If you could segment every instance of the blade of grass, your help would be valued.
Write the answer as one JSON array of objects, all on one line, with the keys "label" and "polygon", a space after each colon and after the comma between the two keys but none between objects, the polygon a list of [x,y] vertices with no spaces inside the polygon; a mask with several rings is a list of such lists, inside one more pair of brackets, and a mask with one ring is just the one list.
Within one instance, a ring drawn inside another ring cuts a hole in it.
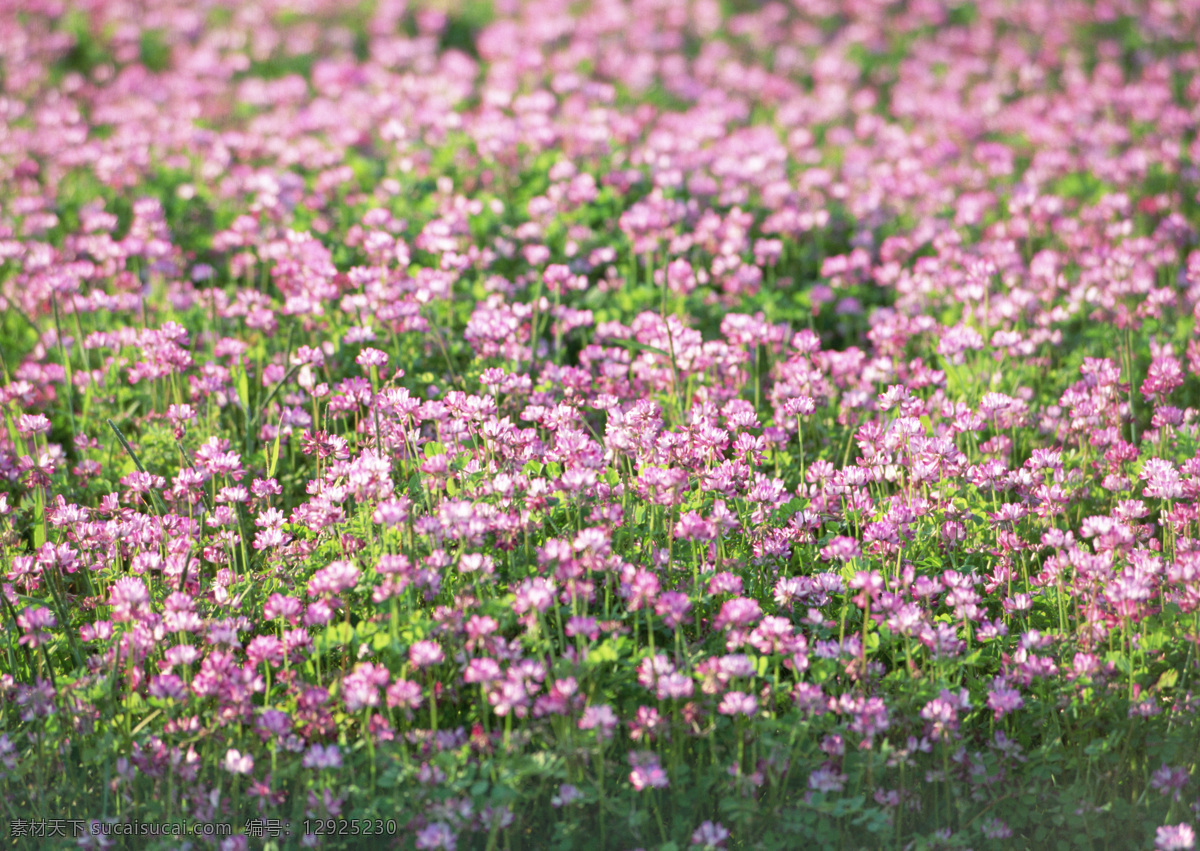
[{"label": "blade of grass", "polygon": [[[106,422],[115,435],[122,446],[132,459],[137,469],[144,474],[148,472],[133,449],[121,431],[111,418],[106,418]],[[156,488],[151,488],[150,493],[153,499],[155,512],[160,518],[165,511],[165,504],[161,504],[161,499]]]}]

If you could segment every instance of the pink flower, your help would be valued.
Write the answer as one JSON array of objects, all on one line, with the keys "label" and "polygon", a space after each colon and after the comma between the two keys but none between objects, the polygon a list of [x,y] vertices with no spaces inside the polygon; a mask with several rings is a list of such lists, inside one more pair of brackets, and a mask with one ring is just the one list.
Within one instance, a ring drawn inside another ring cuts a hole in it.
[{"label": "pink flower", "polygon": [[1147,376],[1141,387],[1142,394],[1148,400],[1154,397],[1164,398],[1183,384],[1184,376],[1180,362],[1173,355],[1153,358]]},{"label": "pink flower", "polygon": [[1155,844],[1155,851],[1191,851],[1195,846],[1195,834],[1193,828],[1187,822],[1172,826],[1161,826],[1156,829]]},{"label": "pink flower", "polygon": [[257,665],[265,661],[276,667],[282,663],[285,650],[283,642],[274,636],[260,635],[253,637],[246,648],[247,658],[253,665]]},{"label": "pink flower", "polygon": [[564,628],[565,635],[569,637],[583,636],[593,641],[599,637],[600,631],[597,621],[594,617],[580,616],[574,616],[569,618]]},{"label": "pink flower", "polygon": [[642,791],[648,788],[666,788],[669,784],[668,777],[658,761],[658,757],[651,752],[635,752],[631,751],[627,757],[632,767],[629,779],[635,790]]},{"label": "pink flower", "polygon": [[511,713],[520,719],[528,714],[529,696],[525,684],[521,679],[513,677],[510,668],[510,675],[488,694],[488,701],[497,715],[502,717]]},{"label": "pink flower", "polygon": [[22,611],[17,617],[17,622],[24,634],[20,638],[17,643],[31,647],[37,647],[50,640],[51,634],[45,630],[56,626],[56,618],[52,611],[47,608],[39,606],[30,606]]},{"label": "pink flower", "polygon": [[414,667],[420,669],[441,663],[445,657],[440,645],[434,641],[422,640],[414,643],[409,650],[409,660]]},{"label": "pink flower", "polygon": [[275,593],[270,595],[264,605],[263,616],[266,620],[273,620],[277,618],[284,618],[294,625],[298,621],[303,607],[301,602],[294,598]]},{"label": "pink flower", "polygon": [[254,760],[250,754],[243,754],[236,749],[231,748],[227,750],[224,760],[224,766],[227,771],[237,774],[248,774],[252,773],[254,766]]},{"label": "pink flower", "polygon": [[386,702],[389,707],[398,707],[408,710],[417,709],[423,701],[422,690],[419,684],[408,680],[399,679],[386,689]]},{"label": "pink flower", "polygon": [[309,596],[331,596],[354,587],[359,577],[359,569],[348,561],[336,561],[317,571],[309,581],[308,592]]},{"label": "pink flower", "polygon": [[645,706],[639,706],[634,720],[629,722],[630,738],[637,741],[643,738],[653,741],[657,735],[662,724],[662,719],[657,709]]},{"label": "pink flower", "polygon": [[44,414],[20,414],[17,419],[17,430],[20,435],[24,437],[30,437],[36,435],[49,433],[51,426],[49,419]]},{"label": "pink flower", "polygon": [[695,683],[691,677],[685,674],[677,672],[658,677],[656,692],[659,700],[685,700],[693,696]]},{"label": "pink flower", "polygon": [[731,691],[725,694],[718,707],[718,711],[722,714],[731,716],[741,714],[753,718],[758,708],[757,698],[739,691]]},{"label": "pink flower", "polygon": [[149,613],[149,593],[144,583],[140,578],[130,577],[122,577],[114,582],[109,590],[112,609],[112,619],[117,622],[127,622],[135,619],[139,620]]},{"label": "pink flower", "polygon": [[516,598],[513,609],[519,614],[524,614],[532,609],[541,612],[545,612],[554,601],[554,585],[549,581],[539,576],[524,580],[516,589]]},{"label": "pink flower", "polygon": [[762,611],[758,602],[751,598],[737,597],[725,602],[713,624],[715,629],[727,629],[733,626],[746,626],[758,620],[762,615]]},{"label": "pink flower", "polygon": [[683,514],[675,526],[674,533],[679,540],[688,541],[701,541],[705,542],[715,540],[717,536],[717,529],[715,524],[704,518],[694,511],[690,511]]},{"label": "pink flower", "polygon": [[680,625],[686,618],[692,607],[691,603],[686,594],[679,592],[663,592],[655,603],[655,613],[661,617],[666,626],[674,628]]},{"label": "pink flower", "polygon": [[355,363],[364,367],[374,367],[381,368],[387,364],[388,360],[388,355],[382,351],[374,348],[366,347],[355,357]]},{"label": "pink flower", "polygon": [[857,541],[853,538],[842,536],[835,536],[826,546],[821,549],[819,554],[822,560],[833,560],[848,561],[856,558],[860,558],[862,554]]},{"label": "pink flower", "polygon": [[637,569],[628,583],[622,583],[622,593],[625,597],[630,611],[636,611],[655,600],[660,592],[660,584],[658,578],[652,573],[645,569]]},{"label": "pink flower", "polygon": [[354,671],[342,680],[342,697],[348,712],[353,713],[365,708],[372,708],[379,705],[379,688],[388,684],[389,674],[385,667],[367,662],[358,664]]},{"label": "pink flower", "polygon": [[596,729],[597,737],[602,740],[610,738],[618,723],[618,718],[609,705],[605,704],[587,706],[577,724],[579,729],[584,730]]},{"label": "pink flower", "polygon": [[714,595],[723,594],[741,594],[743,587],[742,579],[740,577],[728,572],[722,572],[713,576],[709,581],[708,587],[709,593]]},{"label": "pink flower", "polygon": [[469,660],[463,675],[464,682],[469,684],[480,683],[487,684],[502,679],[501,668],[495,660],[487,657],[481,657]]},{"label": "pink flower", "polygon": [[404,523],[409,517],[410,500],[406,497],[383,500],[377,505],[373,515],[373,522],[385,526],[394,526]]}]

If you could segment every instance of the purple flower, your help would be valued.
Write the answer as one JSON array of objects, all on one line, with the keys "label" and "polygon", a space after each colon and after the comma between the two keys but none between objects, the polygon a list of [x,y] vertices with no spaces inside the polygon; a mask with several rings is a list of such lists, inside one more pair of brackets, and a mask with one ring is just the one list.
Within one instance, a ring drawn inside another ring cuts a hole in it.
[{"label": "purple flower", "polygon": [[582,794],[574,785],[565,783],[560,785],[559,790],[556,795],[552,797],[551,802],[552,806],[556,808],[562,807],[582,798]]},{"label": "purple flower", "polygon": [[686,594],[679,592],[663,592],[655,603],[655,613],[660,616],[667,627],[674,628],[680,625],[686,618],[692,607],[691,603]]},{"label": "purple flower", "polygon": [[810,789],[817,792],[841,792],[848,777],[832,768],[823,767],[811,771],[808,784]]},{"label": "purple flower", "polygon": [[312,744],[302,760],[303,767],[319,769],[334,768],[340,768],[342,764],[342,758],[338,747],[335,743],[325,746],[317,744]]},{"label": "purple flower", "polygon": [[457,844],[456,834],[446,822],[437,821],[418,831],[416,836],[415,847],[420,851],[431,851],[435,849],[443,849],[447,851],[455,851]]},{"label": "purple flower", "polygon": [[1164,762],[1159,769],[1154,772],[1151,777],[1150,785],[1164,796],[1171,795],[1176,802],[1180,801],[1183,789],[1187,784],[1189,777],[1188,769],[1184,767],[1172,768]]},{"label": "purple flower", "polygon": [[981,824],[980,829],[986,839],[1004,839],[1011,838],[1013,833],[1006,823],[998,818],[992,818],[988,819]]},{"label": "purple flower", "polygon": [[697,846],[704,851],[713,851],[724,848],[726,841],[730,835],[729,831],[719,823],[705,820],[693,833],[690,842],[691,846]]},{"label": "purple flower", "polygon": [[993,710],[994,719],[998,720],[1006,715],[1024,706],[1024,700],[1018,690],[1009,687],[1002,677],[998,677],[993,680],[993,685],[987,696],[987,706]]},{"label": "purple flower", "polygon": [[829,710],[829,699],[824,693],[819,685],[812,683],[801,683],[794,685],[792,692],[792,697],[798,709],[807,714],[823,714]]},{"label": "purple flower", "polygon": [[54,684],[39,677],[32,685],[18,684],[16,688],[16,704],[21,708],[20,717],[22,721],[29,722],[54,714],[56,710],[55,704],[56,692]]},{"label": "purple flower", "polygon": [[850,731],[858,734],[864,738],[859,747],[864,750],[873,746],[875,735],[889,728],[891,724],[890,717],[887,707],[882,698],[877,697],[863,698],[859,697],[850,702],[848,708],[852,715],[849,725]]},{"label": "purple flower", "polygon": [[187,694],[187,687],[181,678],[173,674],[160,674],[151,678],[148,688],[148,692],[152,697],[165,700],[183,700]]}]

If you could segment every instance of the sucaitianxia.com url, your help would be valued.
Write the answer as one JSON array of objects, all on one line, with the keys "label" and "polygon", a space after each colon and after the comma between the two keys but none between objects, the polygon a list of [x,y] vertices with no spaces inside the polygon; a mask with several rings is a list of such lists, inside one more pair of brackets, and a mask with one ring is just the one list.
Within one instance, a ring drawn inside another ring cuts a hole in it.
[{"label": "sucaitianxia.com url", "polygon": [[13,838],[77,838],[88,836],[200,836],[223,837],[232,835],[232,825],[221,823],[146,822],[135,821],[109,822],[97,820],[47,818],[43,819],[12,819],[9,828],[9,836]]}]

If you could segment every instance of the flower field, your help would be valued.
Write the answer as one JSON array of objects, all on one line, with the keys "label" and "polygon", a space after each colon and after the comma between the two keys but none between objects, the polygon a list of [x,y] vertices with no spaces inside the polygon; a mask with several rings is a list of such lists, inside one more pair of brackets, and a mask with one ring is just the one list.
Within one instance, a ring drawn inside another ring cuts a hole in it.
[{"label": "flower field", "polygon": [[640,0],[25,2],[0,8],[0,793],[4,848],[377,849],[1193,849],[1200,805],[1200,1],[907,0]]}]

